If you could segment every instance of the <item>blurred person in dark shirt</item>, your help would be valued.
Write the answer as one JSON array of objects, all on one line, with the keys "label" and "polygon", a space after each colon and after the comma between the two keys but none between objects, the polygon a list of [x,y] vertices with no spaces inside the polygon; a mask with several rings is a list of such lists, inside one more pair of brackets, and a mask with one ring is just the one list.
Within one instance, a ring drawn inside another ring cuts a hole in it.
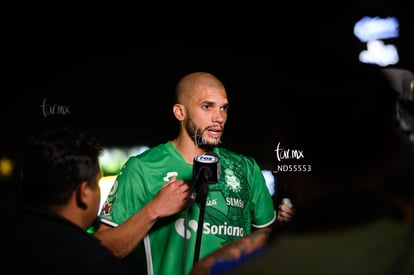
[{"label": "blurred person in dark shirt", "polygon": [[16,218],[16,224],[12,225],[15,232],[15,239],[12,245],[17,252],[21,262],[16,264],[15,260],[7,261],[8,269],[16,273],[26,273],[28,269],[33,274],[127,274],[122,262],[109,250],[105,247],[91,234],[86,232],[96,221],[101,198],[99,182],[101,173],[98,157],[102,148],[95,138],[80,130],[62,127],[63,128],[48,129],[32,136],[25,144],[23,154],[22,180],[21,191],[23,198],[21,207]]}]

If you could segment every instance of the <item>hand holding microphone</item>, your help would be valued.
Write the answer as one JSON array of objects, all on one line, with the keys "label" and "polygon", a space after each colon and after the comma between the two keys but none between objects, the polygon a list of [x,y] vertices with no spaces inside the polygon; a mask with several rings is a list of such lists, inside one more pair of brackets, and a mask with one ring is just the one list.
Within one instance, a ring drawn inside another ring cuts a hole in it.
[{"label": "hand holding microphone", "polygon": [[162,187],[154,198],[147,204],[147,208],[151,210],[152,215],[157,218],[169,216],[174,214],[182,210],[185,206],[190,192],[190,188],[188,184],[182,180],[177,180],[175,176]]},{"label": "hand holding microphone", "polygon": [[282,202],[279,206],[279,209],[277,215],[277,220],[280,222],[289,222],[292,218],[295,213],[295,209],[294,206],[289,198],[284,198],[283,197]]}]

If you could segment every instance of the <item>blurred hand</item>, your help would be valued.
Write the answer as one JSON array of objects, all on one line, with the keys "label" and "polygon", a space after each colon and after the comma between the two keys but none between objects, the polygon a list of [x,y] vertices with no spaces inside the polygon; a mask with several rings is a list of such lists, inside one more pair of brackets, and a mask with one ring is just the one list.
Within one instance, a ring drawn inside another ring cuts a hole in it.
[{"label": "blurred hand", "polygon": [[277,220],[280,222],[289,222],[292,218],[295,213],[295,209],[294,207],[291,203],[289,199],[284,199],[278,208]]}]

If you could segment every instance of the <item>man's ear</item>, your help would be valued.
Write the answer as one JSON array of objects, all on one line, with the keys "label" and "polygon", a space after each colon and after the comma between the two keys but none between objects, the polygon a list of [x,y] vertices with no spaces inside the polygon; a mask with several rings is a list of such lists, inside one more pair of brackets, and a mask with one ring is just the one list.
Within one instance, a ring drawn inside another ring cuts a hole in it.
[{"label": "man's ear", "polygon": [[175,104],[173,107],[173,112],[175,116],[179,121],[183,121],[185,117],[185,113],[184,106],[180,104]]},{"label": "man's ear", "polygon": [[86,209],[88,200],[88,196],[90,196],[90,188],[87,182],[85,181],[83,181],[76,190],[76,202],[79,207],[83,209]]}]

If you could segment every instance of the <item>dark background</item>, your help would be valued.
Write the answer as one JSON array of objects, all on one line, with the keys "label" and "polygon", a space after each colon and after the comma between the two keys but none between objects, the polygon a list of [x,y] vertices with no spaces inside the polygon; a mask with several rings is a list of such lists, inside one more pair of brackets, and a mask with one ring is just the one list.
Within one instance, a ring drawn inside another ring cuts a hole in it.
[{"label": "dark background", "polygon": [[[194,71],[208,71],[216,75],[226,86],[230,102],[230,110],[222,145],[239,152],[255,157],[262,166],[276,162],[274,151],[279,141],[284,141],[283,126],[293,118],[297,120],[309,114],[303,111],[302,105],[315,105],[314,112],[324,113],[323,104],[342,104],[333,96],[315,96],[308,93],[309,78],[318,76],[337,77],[340,86],[342,72],[347,70],[347,62],[357,58],[357,53],[365,47],[352,34],[353,24],[364,15],[377,16],[397,16],[400,22],[400,38],[390,42],[397,44],[401,60],[397,66],[413,70],[413,29],[409,9],[398,1],[356,1],[343,5],[324,7],[326,11],[321,11],[319,5],[286,11],[281,9],[262,16],[253,10],[249,13],[228,13],[225,25],[215,13],[208,16],[197,14],[187,17],[142,19],[146,12],[142,9],[133,15],[107,11],[103,13],[89,9],[82,14],[63,13],[64,6],[53,12],[30,13],[30,8],[9,22],[13,28],[8,31],[6,57],[0,116],[2,120],[0,154],[10,157],[18,166],[22,142],[31,134],[41,129],[54,126],[69,125],[84,128],[94,135],[107,147],[145,144],[151,146],[170,140],[177,134],[178,126],[172,112],[175,83],[185,74]],[[42,103],[63,107],[69,114],[56,113],[44,116]],[[324,60],[330,60],[329,66],[335,58],[342,61],[341,66],[326,67]]]}]

